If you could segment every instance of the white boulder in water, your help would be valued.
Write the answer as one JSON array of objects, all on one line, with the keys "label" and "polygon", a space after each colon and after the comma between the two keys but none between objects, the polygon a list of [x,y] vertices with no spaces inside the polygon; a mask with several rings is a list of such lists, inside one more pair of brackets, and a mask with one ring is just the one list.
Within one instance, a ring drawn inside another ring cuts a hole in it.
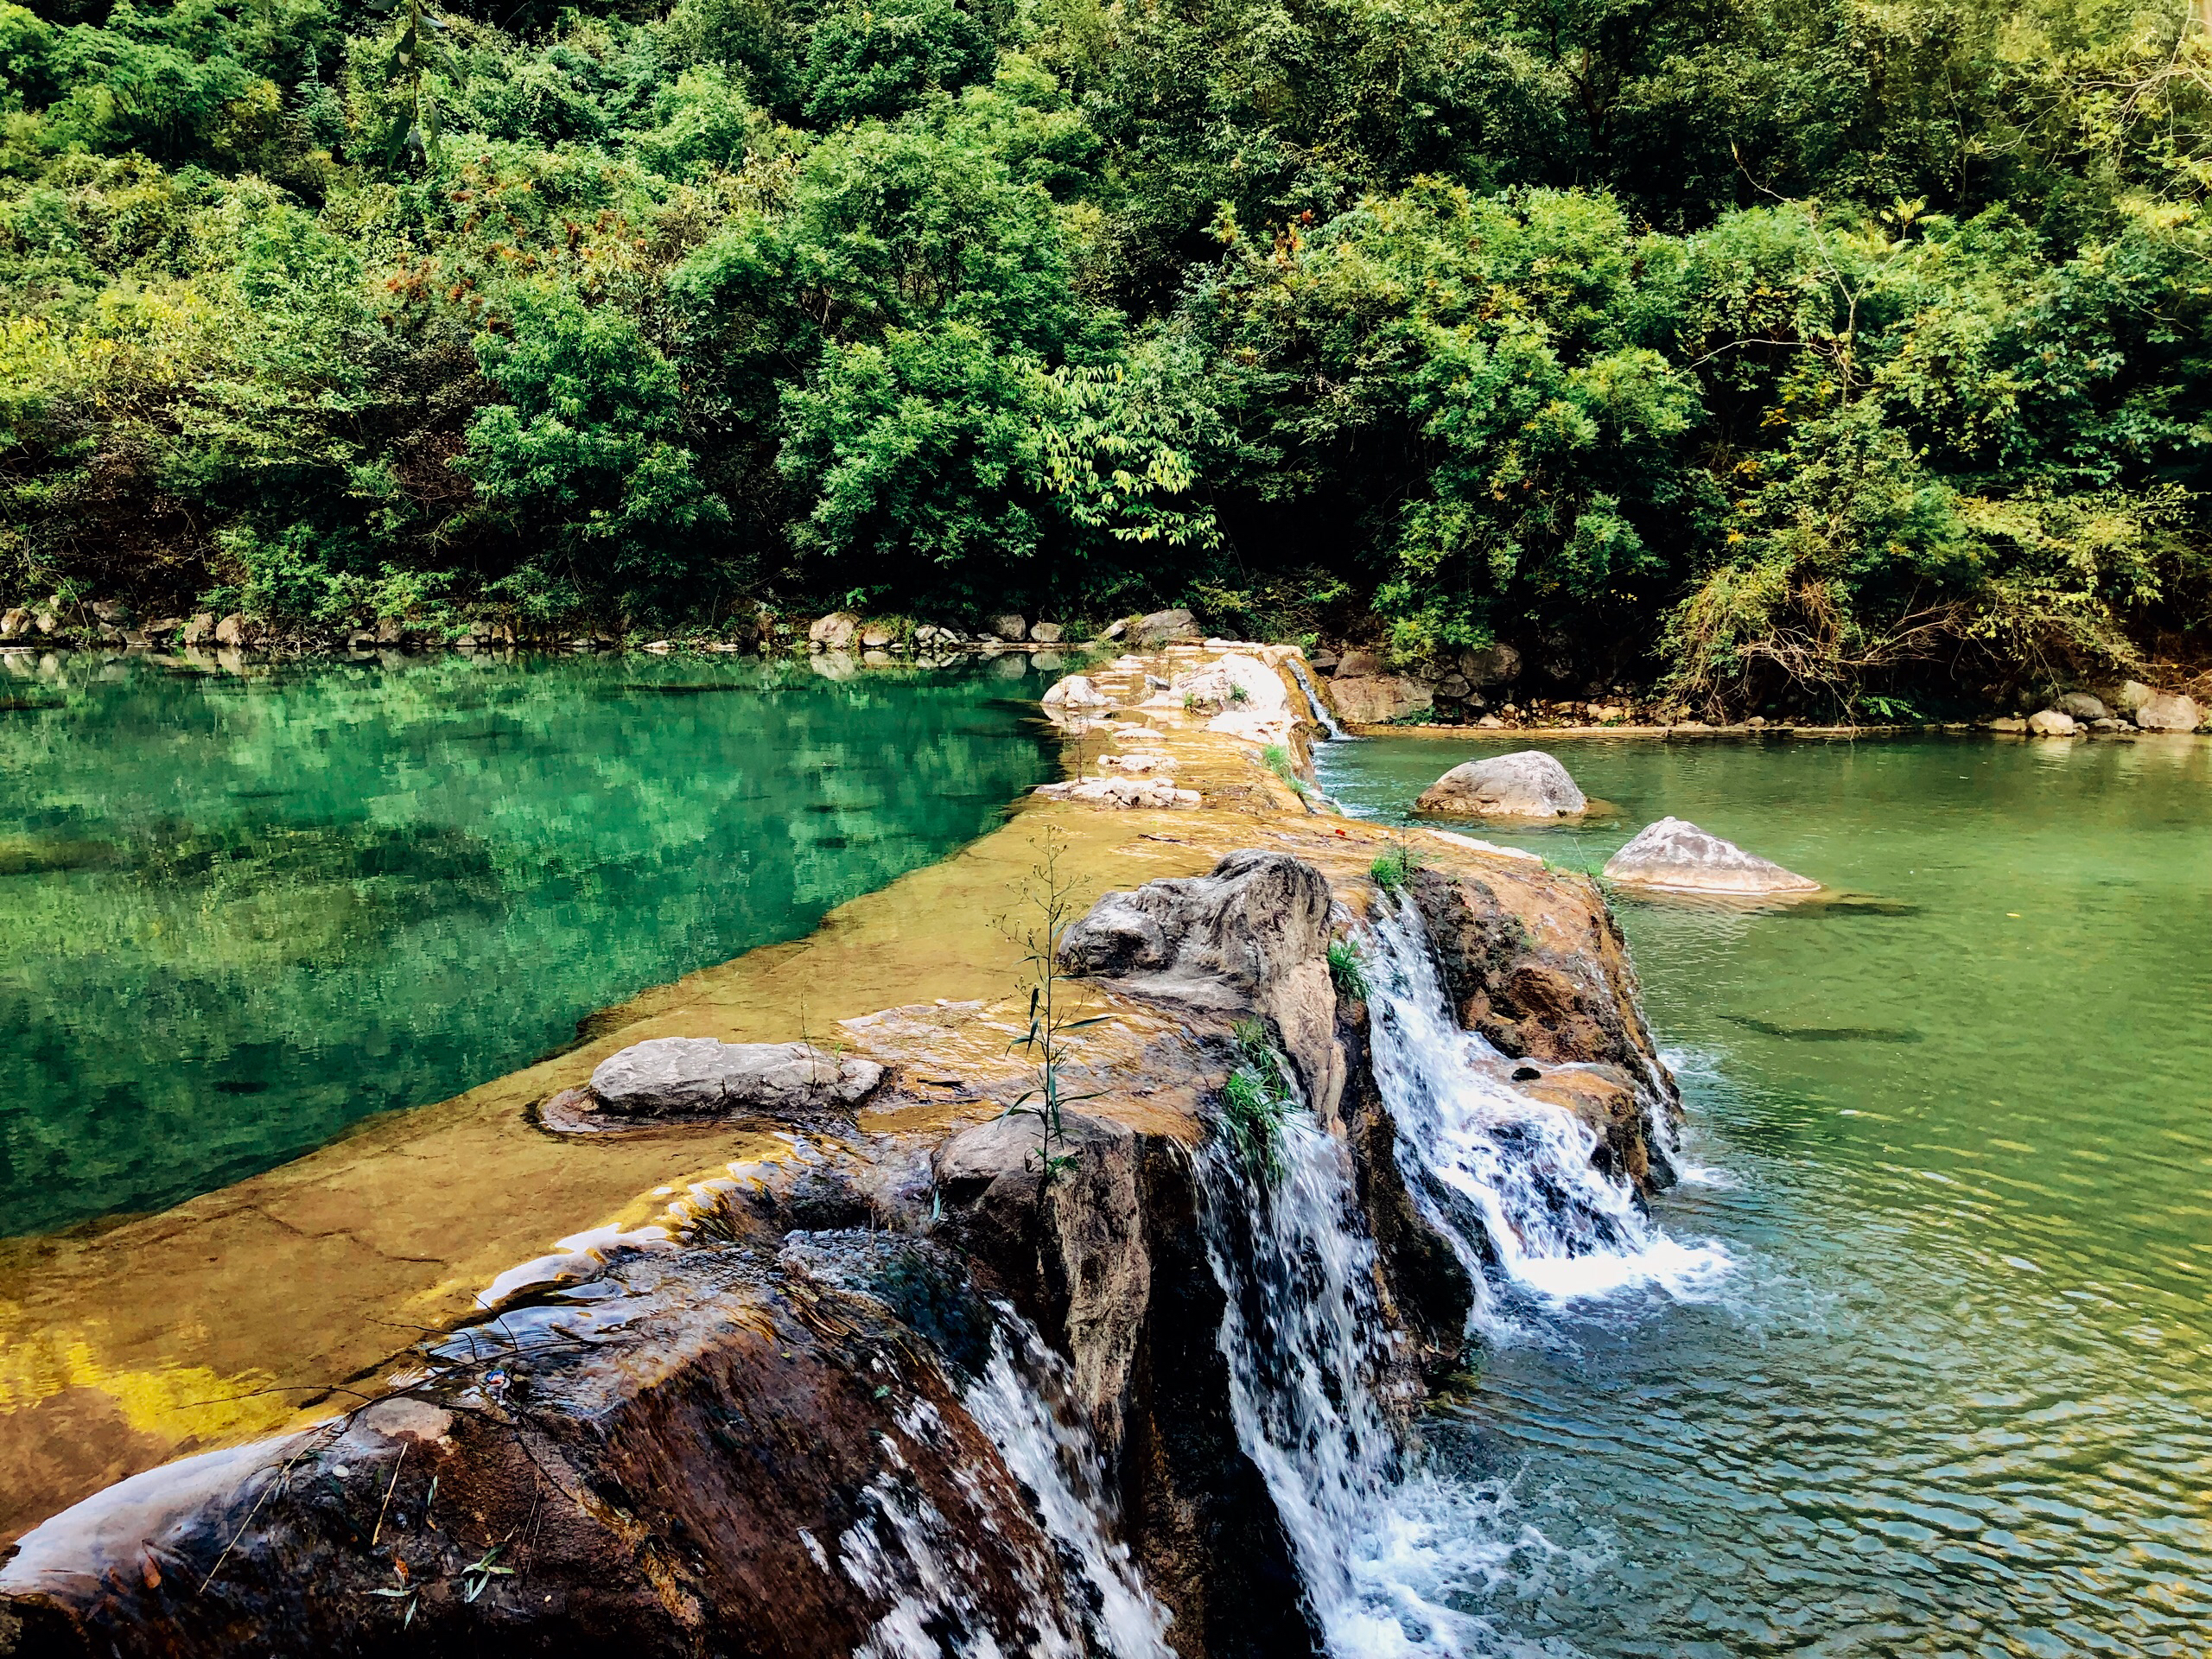
[{"label": "white boulder in water", "polygon": [[1817,892],[1821,884],[1748,852],[1687,822],[1669,817],[1646,827],[1609,861],[1602,871],[1605,879],[1624,885],[1669,890],[1754,895]]},{"label": "white boulder in water", "polygon": [[872,1061],[836,1056],[804,1043],[729,1044],[709,1039],[663,1038],[636,1044],[602,1061],[591,1076],[590,1092],[605,1112],[634,1116],[711,1116],[743,1109],[801,1116],[855,1103],[880,1082],[883,1068]]},{"label": "white boulder in water", "polygon": [[2153,693],[2133,711],[2134,724],[2142,730],[2190,732],[2203,722],[2203,711],[2192,698],[2181,693]]},{"label": "white boulder in water", "polygon": [[1587,800],[1564,766],[1549,753],[1533,749],[1465,763],[1450,770],[1417,799],[1417,810],[1425,813],[1484,817],[1545,820],[1581,816],[1587,809]]},{"label": "white boulder in water", "polygon": [[1046,691],[1041,700],[1046,708],[1089,709],[1106,706],[1109,700],[1093,683],[1088,677],[1079,674],[1068,676],[1058,681]]}]

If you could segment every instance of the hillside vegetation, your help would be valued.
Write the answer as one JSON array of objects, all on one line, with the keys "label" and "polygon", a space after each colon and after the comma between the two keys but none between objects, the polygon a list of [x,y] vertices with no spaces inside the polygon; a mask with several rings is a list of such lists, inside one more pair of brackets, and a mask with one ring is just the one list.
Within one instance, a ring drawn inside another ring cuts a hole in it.
[{"label": "hillside vegetation", "polygon": [[2207,654],[2212,308],[2212,44],[2190,13],[2081,0],[677,0],[671,9],[393,0],[0,0],[0,603],[119,597],[146,611],[238,608],[296,633],[495,614],[524,632],[723,622],[767,598],[960,620],[1007,607],[1094,619],[1176,601],[1237,632],[1378,639],[1411,656],[1510,643],[1554,681],[1661,679],[1715,706],[1955,697]]}]

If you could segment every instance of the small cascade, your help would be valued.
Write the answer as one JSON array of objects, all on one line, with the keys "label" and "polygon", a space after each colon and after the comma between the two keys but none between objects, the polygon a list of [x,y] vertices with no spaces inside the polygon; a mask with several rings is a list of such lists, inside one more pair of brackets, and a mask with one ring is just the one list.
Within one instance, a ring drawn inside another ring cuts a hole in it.
[{"label": "small cascade", "polygon": [[1291,671],[1306,696],[1313,719],[1321,726],[1331,741],[1344,740],[1348,735],[1334,718],[1320,698],[1304,663],[1295,656],[1287,658]]},{"label": "small cascade", "polygon": [[1606,1178],[1592,1164],[1596,1134],[1568,1112],[1522,1093],[1504,1080],[1512,1065],[1479,1034],[1462,1029],[1451,1014],[1417,906],[1402,899],[1376,920],[1370,966],[1375,1075],[1397,1125],[1396,1148],[1402,1171],[1428,1218],[1452,1243],[1471,1275],[1488,1290],[1530,1294],[1554,1303],[1649,1285],[1686,1295],[1725,1274],[1728,1258],[1718,1247],[1684,1246],[1656,1229],[1626,1185]]},{"label": "small cascade", "polygon": [[1467,1591],[1509,1578],[1524,1579],[1554,1552],[1539,1533],[1511,1525],[1507,1497],[1495,1485],[1451,1482],[1407,1459],[1376,1395],[1390,1337],[1376,1299],[1376,1249],[1357,1213],[1349,1152],[1301,1111],[1280,1130],[1280,1173],[1269,1182],[1249,1176],[1234,1152],[1216,1136],[1198,1158],[1209,1262],[1229,1301],[1219,1341],[1230,1369],[1231,1408],[1241,1446],[1261,1471],[1287,1532],[1309,1604],[1329,1653],[1350,1659],[1389,1655],[1453,1656],[1499,1650],[1484,1622],[1452,1605]]}]

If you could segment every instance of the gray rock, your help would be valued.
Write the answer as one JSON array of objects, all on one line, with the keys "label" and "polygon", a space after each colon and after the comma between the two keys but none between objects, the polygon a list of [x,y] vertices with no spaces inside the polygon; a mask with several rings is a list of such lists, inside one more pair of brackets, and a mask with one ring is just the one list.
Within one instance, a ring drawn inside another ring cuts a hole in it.
[{"label": "gray rock", "polygon": [[2139,729],[2190,733],[2204,721],[2203,711],[2192,697],[2178,693],[2153,693],[2134,710],[2133,720]]},{"label": "gray rock", "polygon": [[865,651],[880,651],[894,643],[898,637],[897,631],[891,625],[881,622],[871,622],[865,625],[860,632],[859,642]]},{"label": "gray rock", "polygon": [[1119,640],[1128,630],[1128,618],[1117,620],[1103,630],[1098,638],[1107,641]]},{"label": "gray rock", "polygon": [[1173,640],[1199,638],[1200,632],[1195,616],[1186,608],[1173,608],[1145,615],[1134,624],[1129,632],[1130,641],[1138,650],[1155,649]]},{"label": "gray rock", "polygon": [[1072,675],[1056,682],[1044,695],[1041,701],[1048,708],[1069,708],[1086,709],[1106,706],[1108,700],[1085,675]]},{"label": "gray rock", "polygon": [[828,614],[816,620],[809,627],[808,639],[810,650],[840,652],[850,648],[860,628],[859,619],[849,613],[840,612]]},{"label": "gray rock", "polygon": [[0,615],[0,639],[10,639],[29,633],[32,625],[31,613],[26,607],[10,607]]},{"label": "gray rock", "polygon": [[1473,686],[1483,687],[1511,683],[1518,677],[1522,664],[1519,652],[1511,645],[1494,645],[1481,650],[1465,652],[1459,660],[1459,670]]},{"label": "gray rock", "polygon": [[2029,731],[2034,734],[2050,736],[2075,734],[2078,728],[2075,718],[2069,714],[2054,709],[2047,709],[2037,713],[2029,717],[2027,724]]},{"label": "gray rock", "polygon": [[1033,642],[1048,645],[1057,644],[1061,641],[1064,632],[1062,625],[1041,621],[1033,625],[1028,631],[1028,639]]},{"label": "gray rock", "polygon": [[1027,619],[1016,613],[1007,613],[994,618],[990,624],[991,632],[1003,640],[1019,642],[1026,638],[1027,631]]},{"label": "gray rock", "polygon": [[2006,733],[2024,733],[2027,729],[2027,721],[2017,716],[2000,716],[1987,722],[1988,728],[1993,731]]},{"label": "gray rock", "polygon": [[1470,817],[1544,820],[1581,816],[1587,809],[1587,800],[1560,761],[1545,752],[1529,750],[1466,762],[1450,770],[1419,798],[1416,809],[1422,812]]},{"label": "gray rock", "polygon": [[1821,885],[1750,853],[1688,823],[1669,817],[1647,827],[1614,855],[1603,868],[1605,879],[1624,885],[1669,890],[1757,895],[1817,892]]},{"label": "gray rock", "polygon": [[1378,653],[1368,651],[1355,650],[1345,652],[1336,664],[1333,678],[1340,681],[1379,676],[1382,671],[1382,660]]},{"label": "gray rock", "polygon": [[213,638],[219,646],[238,648],[251,643],[256,631],[252,624],[243,613],[234,612],[223,617],[215,626]]},{"label": "gray rock", "polygon": [[590,1092],[604,1111],[628,1116],[709,1116],[754,1112],[801,1117],[855,1104],[880,1083],[883,1067],[868,1060],[839,1057],[803,1043],[728,1044],[709,1039],[664,1038],[634,1045],[602,1061],[591,1076]]},{"label": "gray rock", "polygon": [[1361,676],[1347,678],[1341,669],[1332,683],[1331,695],[1341,720],[1356,724],[1379,724],[1403,719],[1428,709],[1433,696],[1427,688],[1411,677],[1391,675]]},{"label": "gray rock", "polygon": [[2122,722],[2113,718],[2107,716],[2090,722],[2090,729],[2100,732],[2112,732],[2122,729]]},{"label": "gray rock", "polygon": [[2080,721],[2091,722],[2108,717],[2110,712],[2101,700],[2088,693],[2076,691],[2065,694],[2056,700],[2055,708]]},{"label": "gray rock", "polygon": [[2131,679],[2123,682],[2112,700],[2112,707],[2120,714],[2132,715],[2153,696],[2151,688],[2140,682]]},{"label": "gray rock", "polygon": [[1226,1012],[1257,1008],[1273,1017],[1285,1049],[1300,1072],[1308,1101],[1325,1122],[1333,1121],[1343,1089],[1346,1061],[1334,1034],[1336,997],[1325,960],[1332,899],[1328,880],[1319,868],[1287,855],[1251,849],[1228,855],[1208,876],[1155,880],[1133,892],[1110,892],[1065,934],[1058,955],[1071,973],[1118,979],[1128,990]]}]

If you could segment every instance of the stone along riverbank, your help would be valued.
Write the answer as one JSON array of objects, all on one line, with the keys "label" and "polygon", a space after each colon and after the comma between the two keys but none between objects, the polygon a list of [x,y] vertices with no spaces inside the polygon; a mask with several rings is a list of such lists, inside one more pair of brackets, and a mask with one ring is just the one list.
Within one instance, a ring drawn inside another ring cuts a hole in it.
[{"label": "stone along riverbank", "polygon": [[[415,1650],[615,1639],[655,1652],[1357,1652],[1386,1624],[1414,1643],[1452,1642],[1452,1559],[1467,1531],[1421,1469],[1412,1414],[1428,1387],[1452,1376],[1489,1271],[1532,1278],[1666,1255],[1640,1196],[1668,1178],[1677,1099],[1644,1027],[1619,931],[1590,881],[1458,836],[1377,829],[1316,811],[1306,744],[1315,710],[1291,653],[1186,649],[1118,660],[1054,697],[1070,772],[994,836],[835,913],[816,936],[695,976],[607,1017],[596,1040],[446,1108],[413,1115],[210,1200],[99,1266],[109,1295],[156,1297],[164,1273],[246,1244],[263,1217],[313,1207],[303,1244],[337,1269],[252,1364],[278,1382],[321,1385],[296,1430],[149,1471],[33,1529],[0,1571],[0,1651]],[[1024,954],[1053,962],[1050,1057],[1036,1046]],[[795,1080],[768,1086],[760,1056],[698,1043],[794,1042]],[[1427,1534],[1420,1573],[1393,1567],[1377,1539]],[[586,1228],[544,1254],[553,1190]],[[393,1315],[432,1334],[391,1360]],[[1047,1129],[1038,1090],[1067,1103]]]}]

